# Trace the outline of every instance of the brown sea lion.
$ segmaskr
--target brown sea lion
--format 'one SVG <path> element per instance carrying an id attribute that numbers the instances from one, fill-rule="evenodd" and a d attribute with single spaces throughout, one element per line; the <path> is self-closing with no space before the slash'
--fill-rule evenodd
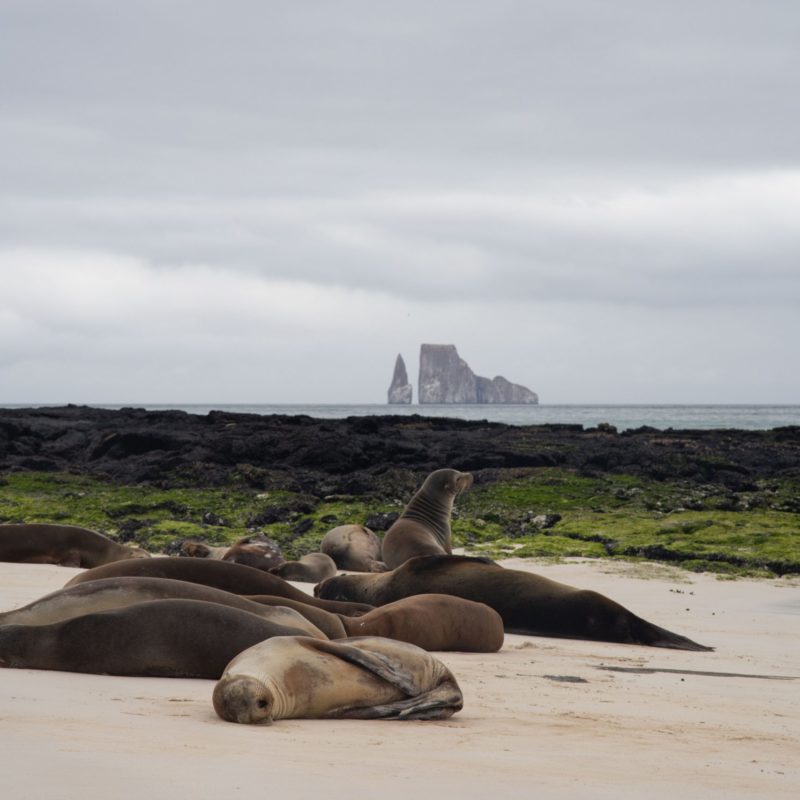
<path id="1" fill-rule="evenodd" d="M 504 639 L 503 620 L 497 612 L 485 604 L 446 594 L 420 594 L 383 605 L 359 617 L 340 617 L 348 636 L 381 636 L 409 643 L 430 651 L 496 652 L 502 647 Z"/>
<path id="2" fill-rule="evenodd" d="M 235 594 L 254 595 L 277 595 L 313 605 L 335 613 L 354 615 L 364 613 L 373 607 L 361 604 L 329 602 L 317 599 L 294 587 L 283 579 L 264 571 L 229 562 L 205 559 L 162 557 L 148 559 L 117 562 L 80 573 L 67 582 L 67 586 L 99 579 L 128 576 L 167 578 L 212 586 Z"/>
<path id="3" fill-rule="evenodd" d="M 320 550 L 331 557 L 339 569 L 352 570 L 366 572 L 385 572 L 387 568 L 381 559 L 381 541 L 370 529 L 360 525 L 343 525 L 332 529 L 326 534 L 320 545 Z"/>
<path id="4" fill-rule="evenodd" d="M 254 534 L 237 540 L 233 545 L 219 546 L 210 545 L 204 542 L 190 539 L 185 540 L 180 544 L 178 555 L 184 557 L 203 558 L 229 561 L 268 571 L 284 563 L 284 558 L 278 545 L 263 534 Z"/>
<path id="5" fill-rule="evenodd" d="M 180 545 L 177 555 L 181 557 L 206 558 L 220 560 L 227 554 L 230 548 L 229 546 L 215 546 L 196 540 L 184 540 Z"/>
<path id="6" fill-rule="evenodd" d="M 337 570 L 336 564 L 330 556 L 320 552 L 306 554 L 297 561 L 288 561 L 269 570 L 269 572 L 290 581 L 317 583 L 336 574 Z"/>
<path id="7" fill-rule="evenodd" d="M 487 604 L 501 615 L 506 631 L 518 633 L 606 641 L 690 650 L 712 650 L 685 637 L 659 627 L 637 616 L 616 602 L 594 591 L 583 590 L 523 571 L 507 569 L 483 559 L 455 556 L 430 556 L 411 559 L 393 571 L 374 575 L 351 575 L 331 577 L 314 588 L 320 598 L 364 602 L 380 606 L 408 596 L 429 593 L 450 594 Z"/>
<path id="8" fill-rule="evenodd" d="M 427 719 L 446 719 L 463 707 L 463 697 L 455 678 L 445 665 L 423 650 L 412 645 L 378 637 L 358 637 L 331 643 L 305 637 L 279 637 L 258 644 L 236 656 L 226 668 L 213 693 L 213 703 L 216 713 L 226 721 L 242 723 L 266 723 L 285 718 Z"/>
<path id="9" fill-rule="evenodd" d="M 0 667 L 56 670 L 104 674 L 217 679 L 234 656 L 255 644 L 273 636 L 281 637 L 302 635 L 302 631 L 275 624 L 248 612 L 214 603 L 191 600 L 170 599 L 150 601 L 114 610 L 84 615 L 53 624 L 37 626 L 5 625 L 0 627 Z M 310 641 L 323 641 L 305 636 Z"/>
<path id="10" fill-rule="evenodd" d="M 78 526 L 41 523 L 24 524 L 0 524 L 0 561 L 51 564 L 65 566 L 91 568 L 117 561 L 149 557 L 149 553 L 141 549 L 120 544 L 97 532 Z"/>
<path id="11" fill-rule="evenodd" d="M 380 636 L 410 643 L 431 651 L 495 652 L 502 647 L 504 636 L 503 621 L 498 613 L 483 603 L 477 603 L 451 595 L 424 594 L 405 598 L 382 606 L 357 617 L 335 614 L 284 598 L 247 596 L 258 602 L 288 603 L 331 639 L 338 639 L 355 636 Z"/>
<path id="12" fill-rule="evenodd" d="M 284 597 L 265 595 L 241 595 L 253 602 L 270 606 L 283 606 L 293 609 L 299 613 L 320 630 L 330 639 L 339 639 L 348 637 L 343 621 L 348 618 L 346 615 L 327 611 L 322 608 Z"/>
<path id="13" fill-rule="evenodd" d="M 44 625 L 87 614 L 120 608 L 151 600 L 174 599 L 186 599 L 217 603 L 252 613 L 278 625 L 303 631 L 307 635 L 322 638 L 328 638 L 307 616 L 287 606 L 261 604 L 249 600 L 242 596 L 208 586 L 180 580 L 144 577 L 117 577 L 82 583 L 53 592 L 21 608 L 0 614 L 0 624 Z"/>
<path id="14" fill-rule="evenodd" d="M 408 504 L 402 514 L 391 526 L 384 537 L 382 548 L 383 559 L 389 569 L 394 569 L 412 557 L 431 555 L 448 555 L 452 553 L 450 518 L 455 497 L 472 484 L 473 478 L 471 474 L 451 469 L 439 469 L 430 474 Z"/>
<path id="15" fill-rule="evenodd" d="M 267 571 L 282 564 L 285 560 L 279 546 L 261 532 L 237 540 L 222 557 L 223 560 Z"/>

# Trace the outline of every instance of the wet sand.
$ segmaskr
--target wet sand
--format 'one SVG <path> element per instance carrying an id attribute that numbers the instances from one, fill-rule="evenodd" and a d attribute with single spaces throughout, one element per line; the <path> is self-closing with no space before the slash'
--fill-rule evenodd
<path id="1" fill-rule="evenodd" d="M 290 720 L 257 727 L 222 723 L 211 708 L 212 681 L 114 677 L 28 670 L 0 670 L 0 766 L 9 798 L 177 798 L 191 793 L 192 799 L 225 797 L 428 798 L 590 797 L 595 798 L 798 797 L 800 788 L 800 580 L 721 581 L 710 575 L 694 575 L 659 566 L 578 561 L 550 566 L 511 559 L 502 563 L 607 594 L 648 620 L 718 649 L 702 653 L 583 641 L 509 635 L 499 654 L 440 654 L 459 680 L 465 699 L 464 710 L 444 722 Z M 78 569 L 0 563 L 0 611 L 19 607 L 63 585 Z"/>

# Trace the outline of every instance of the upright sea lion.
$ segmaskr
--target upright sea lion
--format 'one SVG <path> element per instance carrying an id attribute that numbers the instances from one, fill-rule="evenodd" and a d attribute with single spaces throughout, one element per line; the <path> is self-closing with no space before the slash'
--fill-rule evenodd
<path id="1" fill-rule="evenodd" d="M 302 631 L 275 624 L 248 612 L 218 604 L 192 600 L 171 599 L 150 601 L 119 609 L 90 614 L 43 626 L 5 625 L 0 627 L 0 667 L 42 669 L 105 674 L 218 679 L 233 656 L 272 636 L 302 636 Z M 305 636 L 310 641 L 323 641 Z"/>
<path id="2" fill-rule="evenodd" d="M 290 581 L 317 583 L 336 574 L 337 569 L 334 560 L 329 556 L 320 552 L 306 554 L 297 561 L 288 561 L 276 567 L 271 568 L 269 572 Z"/>
<path id="3" fill-rule="evenodd" d="M 266 723 L 285 718 L 444 719 L 462 708 L 463 698 L 455 678 L 444 664 L 416 646 L 377 637 L 360 637 L 333 642 L 326 642 L 306 637 L 280 637 L 257 644 L 236 656 L 226 668 L 213 693 L 213 703 L 216 713 L 224 720 L 241 723 Z"/>
<path id="4" fill-rule="evenodd" d="M 0 561 L 51 564 L 66 566 L 91 568 L 121 560 L 149 557 L 149 553 L 141 549 L 119 544 L 99 533 L 79 526 L 39 523 L 24 524 L 0 524 Z"/>
<path id="5" fill-rule="evenodd" d="M 322 638 L 328 638 L 306 615 L 284 605 L 267 605 L 251 601 L 242 596 L 211 587 L 186 581 L 147 577 L 116 577 L 81 583 L 53 592 L 21 608 L 0 614 L 0 624 L 44 625 L 87 614 L 120 608 L 151 600 L 174 599 L 185 599 L 216 603 L 249 612 L 276 624 L 303 631 L 307 635 Z"/>
<path id="6" fill-rule="evenodd" d="M 639 617 L 612 600 L 594 591 L 583 590 L 523 571 L 507 569 L 485 560 L 458 556 L 429 556 L 411 559 L 391 572 L 372 575 L 351 575 L 332 577 L 315 587 L 315 594 L 322 598 L 365 602 L 380 606 L 408 596 L 429 593 L 450 594 L 488 604 L 500 614 L 507 632 L 606 641 L 690 650 L 712 650 L 685 637 L 659 627 Z"/>
<path id="7" fill-rule="evenodd" d="M 133 576 L 176 579 L 215 587 L 235 594 L 254 595 L 277 595 L 313 605 L 335 613 L 354 615 L 364 613 L 373 607 L 361 604 L 329 602 L 317 599 L 299 590 L 281 578 L 264 571 L 229 562 L 204 559 L 164 557 L 156 557 L 148 559 L 113 563 L 78 574 L 67 582 L 67 586 L 99 579 L 126 576 Z"/>
<path id="8" fill-rule="evenodd" d="M 343 569 L 367 572 L 385 572 L 387 568 L 381 559 L 381 540 L 368 528 L 361 525 L 343 525 L 332 529 L 326 534 L 320 545 L 320 550 L 331 557 L 339 568 Z"/>
<path id="9" fill-rule="evenodd" d="M 473 484 L 472 474 L 450 469 L 441 469 L 433 472 L 427 477 L 422 486 L 412 498 L 401 515 L 388 530 L 384 538 L 382 547 L 383 559 L 389 569 L 394 569 L 413 557 L 431 555 L 448 555 L 452 553 L 450 518 L 454 501 L 457 495 Z"/>
<path id="10" fill-rule="evenodd" d="M 361 616 L 349 618 L 342 616 L 341 620 L 349 636 L 379 636 L 410 643 L 429 651 L 495 652 L 502 647 L 504 639 L 503 620 L 497 612 L 484 603 L 478 603 L 451 595 L 443 594 L 420 594 L 383 605 Z"/>

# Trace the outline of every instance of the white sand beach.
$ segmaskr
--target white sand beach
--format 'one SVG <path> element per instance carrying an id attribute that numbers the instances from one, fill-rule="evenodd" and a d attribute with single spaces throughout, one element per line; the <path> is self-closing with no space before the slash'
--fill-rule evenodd
<path id="1" fill-rule="evenodd" d="M 650 621 L 717 649 L 709 653 L 510 635 L 499 654 L 439 654 L 459 680 L 465 699 L 464 710 L 443 722 L 288 720 L 265 726 L 234 725 L 217 719 L 211 704 L 212 681 L 115 677 L 14 669 L 0 670 L 0 758 L 5 796 L 16 800 L 90 798 L 282 798 L 476 798 L 781 798 L 800 797 L 800 580 L 719 580 L 709 574 L 693 575 L 657 565 L 581 562 L 548 565 L 510 559 L 503 564 L 604 593 Z M 0 611 L 18 607 L 62 586 L 77 570 L 52 566 L 0 563 Z"/>

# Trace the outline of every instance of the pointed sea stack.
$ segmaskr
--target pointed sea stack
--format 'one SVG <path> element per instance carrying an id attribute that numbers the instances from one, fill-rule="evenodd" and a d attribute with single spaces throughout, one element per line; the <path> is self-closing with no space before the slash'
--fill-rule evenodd
<path id="1" fill-rule="evenodd" d="M 423 404 L 442 404 L 446 403 L 469 404 L 538 404 L 538 395 L 525 387 L 512 383 L 500 376 L 490 379 L 475 375 L 466 362 L 460 358 L 454 345 L 422 344 L 420 354 L 420 369 L 418 389 L 418 403 Z"/>
<path id="2" fill-rule="evenodd" d="M 412 401 L 412 385 L 408 382 L 408 378 L 405 364 L 402 355 L 398 354 L 395 365 L 393 379 L 388 391 L 388 404 L 410 404 Z"/>

